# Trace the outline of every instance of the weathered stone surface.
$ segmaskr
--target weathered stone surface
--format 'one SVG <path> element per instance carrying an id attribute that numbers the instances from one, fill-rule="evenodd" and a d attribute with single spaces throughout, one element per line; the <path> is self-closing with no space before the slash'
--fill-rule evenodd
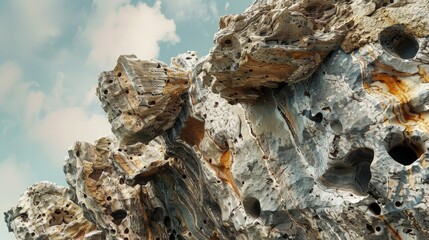
<path id="1" fill-rule="evenodd" d="M 310 77 L 330 52 L 340 46 L 347 29 L 352 26 L 351 20 L 346 17 L 351 14 L 349 5 L 342 1 L 335 2 L 330 0 L 312 1 L 273 1 L 269 3 L 254 4 L 249 10 L 242 14 L 225 16 L 220 19 L 220 31 L 216 34 L 215 47 L 211 50 L 208 61 L 211 63 L 207 71 L 216 78 L 209 83 L 214 93 L 219 93 L 231 103 L 242 102 L 255 102 L 261 87 L 276 88 L 280 82 L 296 82 Z"/>
<path id="2" fill-rule="evenodd" d="M 84 218 L 82 209 L 73 202 L 74 197 L 67 188 L 58 186 L 52 183 L 46 182 L 39 182 L 28 188 L 26 192 L 21 197 L 16 207 L 5 213 L 5 218 L 8 224 L 9 231 L 13 229 L 17 239 L 71 239 L 100 240 L 104 238 L 101 232 L 97 231 L 96 226 Z"/>
<path id="3" fill-rule="evenodd" d="M 184 101 L 181 96 L 186 92 L 189 85 L 189 72 L 183 70 L 175 67 L 171 68 L 161 62 L 153 60 L 139 60 L 133 55 L 128 56 L 120 56 L 117 65 L 113 71 L 103 72 L 99 78 L 99 85 L 97 89 L 97 94 L 102 104 L 103 109 L 108 113 L 108 119 L 112 126 L 112 130 L 122 142 L 128 144 L 138 142 L 148 142 L 158 135 L 162 131 L 171 128 L 181 109 Z"/>
<path id="4" fill-rule="evenodd" d="M 428 187 L 429 181 L 428 163 L 429 131 L 428 99 L 429 45 L 428 4 L 424 1 L 376 1 L 362 0 L 346 1 L 312 0 L 292 1 L 258 0 L 244 14 L 222 17 L 214 48 L 208 56 L 198 59 L 195 52 L 188 52 L 172 59 L 170 68 L 161 62 L 139 60 L 132 56 L 121 56 L 114 71 L 102 73 L 98 93 L 116 137 L 101 138 L 94 144 L 77 142 L 71 149 L 64 168 L 72 199 L 97 230 L 85 235 L 97 234 L 111 239 L 429 239 Z M 6 219 L 18 238 L 25 239 L 19 226 L 27 224 L 20 217 Z M 28 201 L 32 196 L 24 195 L 21 201 Z"/>

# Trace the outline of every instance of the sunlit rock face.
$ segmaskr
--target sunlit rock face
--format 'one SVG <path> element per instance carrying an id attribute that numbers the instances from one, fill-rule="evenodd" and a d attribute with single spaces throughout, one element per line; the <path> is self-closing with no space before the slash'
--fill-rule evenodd
<path id="1" fill-rule="evenodd" d="M 104 234 L 100 231 L 96 229 L 95 225 L 86 219 L 82 210 L 74 201 L 74 196 L 69 189 L 47 182 L 38 182 L 27 189 L 20 199 L 17 205 L 9 211 L 5 213 L 5 218 L 8 223 L 8 228 L 14 231 L 17 239 L 85 239 L 101 240 L 104 239 Z"/>
<path id="2" fill-rule="evenodd" d="M 27 204 L 35 197 L 27 192 L 17 206 L 6 214 L 6 220 L 18 239 L 40 239 L 30 233 L 62 234 L 66 228 L 70 239 L 201 239 L 429 239 L 428 187 L 429 91 L 429 26 L 428 19 L 429 5 L 424 1 L 340 1 L 318 0 L 289 1 L 259 0 L 242 14 L 222 17 L 214 46 L 209 55 L 199 60 L 195 52 L 188 52 L 173 58 L 170 66 L 154 60 L 140 60 L 134 56 L 120 56 L 116 69 L 100 74 L 98 95 L 112 125 L 114 136 L 101 138 L 93 144 L 78 142 L 71 147 L 64 169 L 69 188 L 67 197 L 58 202 L 71 201 L 85 227 L 68 228 L 71 223 L 62 221 L 56 229 L 46 223 L 38 224 L 31 212 L 36 210 L 52 213 L 50 206 Z M 52 194 L 41 194 L 53 200 Z"/>

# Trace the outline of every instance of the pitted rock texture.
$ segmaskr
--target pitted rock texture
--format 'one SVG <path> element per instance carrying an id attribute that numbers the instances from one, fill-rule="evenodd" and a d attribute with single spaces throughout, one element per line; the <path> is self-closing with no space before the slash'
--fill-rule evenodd
<path id="1" fill-rule="evenodd" d="M 155 60 L 140 60 L 133 56 L 120 56 L 116 69 L 101 74 L 97 93 L 112 125 L 113 136 L 100 138 L 93 144 L 78 142 L 71 147 L 64 169 L 69 186 L 67 198 L 83 215 L 91 228 L 85 231 L 84 239 L 231 239 L 429 239 L 428 183 L 429 127 L 428 103 L 429 63 L 429 5 L 426 1 L 316 0 L 281 1 L 277 0 L 258 0 L 242 14 L 223 17 L 210 54 L 200 59 L 195 52 L 187 52 L 172 59 L 170 66 Z M 33 195 L 25 194 L 18 205 L 7 213 L 6 220 L 18 239 L 39 239 L 27 233 L 31 226 L 38 226 L 40 232 L 62 233 L 46 225 L 37 225 L 32 217 L 22 218 L 22 205 L 29 211 L 36 209 L 49 212 L 51 208 L 22 204 L 31 201 Z M 69 230 L 70 238 L 82 239 L 79 231 Z M 64 221 L 60 226 L 68 227 Z"/>
<path id="2" fill-rule="evenodd" d="M 73 202 L 74 195 L 67 188 L 58 186 L 49 182 L 39 182 L 28 188 L 26 192 L 21 197 L 16 207 L 15 207 L 4 214 L 10 230 L 16 229 L 16 239 L 87 239 L 100 240 L 105 238 L 102 232 L 97 230 L 94 224 L 84 218 L 82 209 Z"/>
<path id="3" fill-rule="evenodd" d="M 108 119 L 112 126 L 112 132 L 123 142 L 127 144 L 138 142 L 147 142 L 158 135 L 163 131 L 172 127 L 181 109 L 184 102 L 182 96 L 186 91 L 189 85 L 189 72 L 185 71 L 180 68 L 170 67 L 161 62 L 153 60 L 149 61 L 137 59 L 134 55 L 119 57 L 117 65 L 113 71 L 103 72 L 99 78 L 99 85 L 97 89 L 97 94 L 102 103 L 103 108 L 108 114 Z"/>

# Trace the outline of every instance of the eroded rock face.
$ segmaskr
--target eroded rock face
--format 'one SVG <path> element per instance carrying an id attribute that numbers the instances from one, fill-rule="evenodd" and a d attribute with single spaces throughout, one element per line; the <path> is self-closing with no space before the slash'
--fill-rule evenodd
<path id="1" fill-rule="evenodd" d="M 262 3 L 253 5 L 249 10 L 242 14 L 225 16 L 220 19 L 220 30 L 216 35 L 215 46 L 211 51 L 208 61 L 210 65 L 207 72 L 215 77 L 210 83 L 213 93 L 218 93 L 231 103 L 244 102 L 255 102 L 258 96 L 258 92 L 262 87 L 275 88 L 279 83 L 286 82 L 293 83 L 310 77 L 330 52 L 340 46 L 347 29 L 353 26 L 347 15 L 351 14 L 349 5 L 341 1 L 336 2 L 331 0 L 311 1 L 276 1 L 268 4 Z"/>
<path id="2" fill-rule="evenodd" d="M 92 235 L 115 239 L 429 239 L 428 178 L 429 121 L 428 116 L 429 49 L 428 4 L 423 1 L 345 1 L 313 0 L 291 1 L 259 0 L 242 14 L 222 17 L 212 53 L 200 60 L 194 51 L 174 57 L 169 67 L 158 61 L 139 60 L 134 56 L 120 56 L 115 70 L 101 74 L 98 91 L 103 108 L 108 114 L 115 136 L 101 138 L 93 144 L 78 142 L 71 148 L 64 169 L 69 187 L 70 198 L 92 228 L 84 233 L 87 240 Z M 33 197 L 26 193 L 16 208 L 10 211 L 6 220 L 19 239 L 37 239 L 30 235 L 22 235 L 34 220 L 24 222 L 20 205 Z M 46 232 L 49 226 L 43 225 L 39 228 Z"/>
<path id="3" fill-rule="evenodd" d="M 105 238 L 101 231 L 97 231 L 95 225 L 83 217 L 83 212 L 81 208 L 73 202 L 74 197 L 70 190 L 64 187 L 58 186 L 49 182 L 39 182 L 28 188 L 26 192 L 21 197 L 17 205 L 9 211 L 5 213 L 5 218 L 8 224 L 8 229 L 14 230 L 16 239 L 89 239 L 100 240 Z"/>
<path id="4" fill-rule="evenodd" d="M 118 60 L 117 65 L 113 71 L 104 72 L 100 74 L 97 94 L 102 103 L 102 107 L 108 114 L 108 119 L 112 126 L 112 131 L 123 143 L 130 144 L 137 142 L 148 142 L 158 135 L 163 131 L 172 127 L 181 109 L 184 102 L 182 96 L 187 90 L 189 83 L 189 73 L 182 68 L 169 67 L 161 62 L 153 60 L 139 60 L 133 55 L 128 56 L 120 56 Z"/>

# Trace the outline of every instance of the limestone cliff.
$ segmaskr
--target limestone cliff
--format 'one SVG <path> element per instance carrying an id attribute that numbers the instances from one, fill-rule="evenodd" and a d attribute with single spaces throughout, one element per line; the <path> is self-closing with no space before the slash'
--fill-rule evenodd
<path id="1" fill-rule="evenodd" d="M 135 56 L 120 56 L 114 70 L 101 73 L 97 93 L 115 136 L 99 138 L 94 144 L 77 142 L 70 148 L 64 167 L 68 188 L 59 187 L 47 182 L 36 183 L 25 192 L 16 206 L 4 214 L 10 230 L 14 232 L 17 239 L 358 239 L 429 239 L 429 176 L 428 167 L 429 151 L 429 2 L 421 0 L 258 0 L 242 14 L 222 17 L 214 45 L 209 55 L 199 59 L 194 51 L 173 58 L 170 66 L 156 60 L 140 60 Z"/>

